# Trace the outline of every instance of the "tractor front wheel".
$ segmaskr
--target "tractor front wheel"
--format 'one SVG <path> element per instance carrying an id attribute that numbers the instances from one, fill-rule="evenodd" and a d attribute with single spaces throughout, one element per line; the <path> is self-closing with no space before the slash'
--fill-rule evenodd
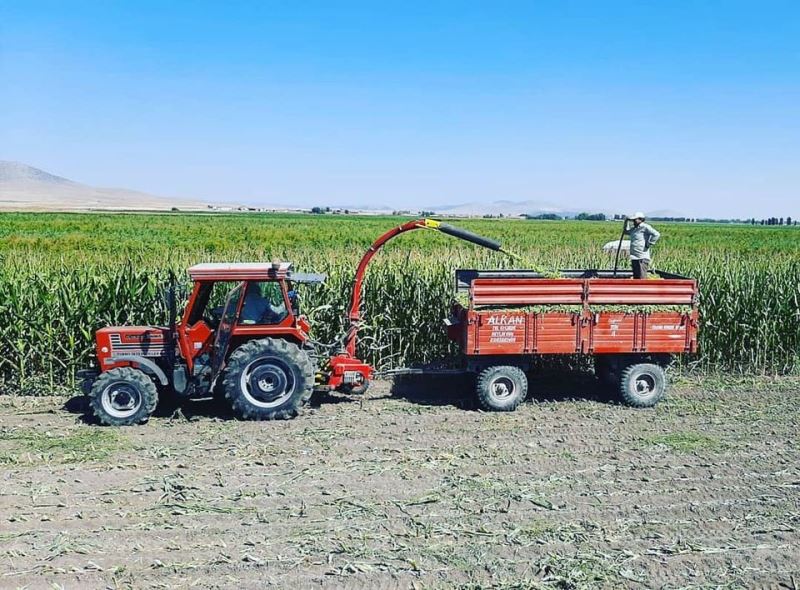
<path id="1" fill-rule="evenodd" d="M 103 372 L 94 383 L 89 393 L 89 406 L 91 412 L 101 424 L 112 426 L 123 426 L 137 424 L 146 422 L 154 411 L 158 402 L 158 390 L 150 377 L 140 370 L 129 367 L 122 367 Z"/>
<path id="2" fill-rule="evenodd" d="M 225 370 L 224 385 L 225 395 L 237 415 L 243 419 L 258 420 L 287 419 L 294 418 L 311 396 L 314 384 L 314 366 L 306 353 L 293 343 L 278 339 L 252 340 L 232 352 Z"/>
<path id="3" fill-rule="evenodd" d="M 524 372 L 516 366 L 493 366 L 480 371 L 476 383 L 476 391 L 479 403 L 482 409 L 489 411 L 514 411 L 520 403 L 526 399 L 528 388 L 528 381 Z"/>

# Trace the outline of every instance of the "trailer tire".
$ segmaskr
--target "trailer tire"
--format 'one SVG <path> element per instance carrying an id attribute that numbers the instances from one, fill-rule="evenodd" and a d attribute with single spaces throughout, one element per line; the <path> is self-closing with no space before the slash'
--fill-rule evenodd
<path id="1" fill-rule="evenodd" d="M 152 379 L 142 371 L 131 367 L 120 367 L 101 373 L 94 383 L 89 393 L 89 407 L 92 414 L 101 424 L 108 426 L 124 426 L 145 423 L 155 410 L 158 403 L 158 391 Z"/>
<path id="2" fill-rule="evenodd" d="M 657 364 L 647 363 L 640 363 L 627 366 L 622 370 L 620 378 L 619 389 L 622 401 L 629 406 L 642 408 L 655 406 L 664 396 L 667 383 L 666 374 L 663 368 Z"/>
<path id="3" fill-rule="evenodd" d="M 514 411 L 527 396 L 528 386 L 527 376 L 521 369 L 515 366 L 507 366 L 499 365 L 486 368 L 479 373 L 476 382 L 476 388 L 477 398 L 481 408 L 487 411 L 503 411 L 507 412 Z"/>
<path id="4" fill-rule="evenodd" d="M 265 338 L 244 343 L 231 354 L 224 374 L 224 392 L 234 411 L 240 418 L 248 420 L 263 420 L 290 419 L 296 417 L 312 395 L 314 383 L 314 366 L 307 354 L 295 344 L 281 339 Z"/>

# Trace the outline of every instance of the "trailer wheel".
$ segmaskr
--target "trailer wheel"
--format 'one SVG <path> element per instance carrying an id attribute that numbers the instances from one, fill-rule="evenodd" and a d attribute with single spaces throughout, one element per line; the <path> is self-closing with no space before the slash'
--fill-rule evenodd
<path id="1" fill-rule="evenodd" d="M 231 354 L 225 371 L 224 384 L 225 395 L 237 415 L 244 419 L 257 420 L 290 419 L 298 415 L 302 407 L 311 397 L 314 384 L 314 367 L 306 352 L 293 343 L 284 340 L 270 338 L 246 342 Z"/>
<path id="2" fill-rule="evenodd" d="M 635 407 L 654 407 L 663 397 L 666 390 L 666 373 L 661 366 L 650 363 L 641 363 L 625 367 L 622 371 L 620 379 L 620 392 L 623 403 Z"/>
<path id="3" fill-rule="evenodd" d="M 514 411 L 527 396 L 528 382 L 526 375 L 522 370 L 514 366 L 493 366 L 480 371 L 476 383 L 476 391 L 479 403 L 482 409 L 489 411 Z"/>
<path id="4" fill-rule="evenodd" d="M 124 426 L 142 423 L 146 422 L 154 411 L 158 402 L 158 391 L 151 378 L 146 375 L 143 371 L 129 367 L 122 367 L 103 372 L 95 381 L 89 393 L 89 405 L 91 413 L 101 424 L 109 426 Z"/>

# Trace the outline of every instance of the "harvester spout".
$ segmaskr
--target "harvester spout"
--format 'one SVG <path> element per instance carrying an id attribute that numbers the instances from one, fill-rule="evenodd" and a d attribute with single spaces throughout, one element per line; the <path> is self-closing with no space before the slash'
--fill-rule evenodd
<path id="1" fill-rule="evenodd" d="M 344 339 L 345 349 L 350 356 L 355 356 L 356 340 L 359 322 L 361 318 L 360 312 L 363 283 L 364 276 L 368 265 L 375 253 L 389 240 L 402 233 L 417 229 L 429 229 L 438 231 L 494 251 L 502 252 L 514 256 L 510 252 L 503 250 L 501 243 L 458 227 L 432 219 L 424 218 L 407 222 L 388 231 L 376 239 L 360 260 L 355 275 L 348 319 L 350 324 Z"/>
<path id="2" fill-rule="evenodd" d="M 495 251 L 503 251 L 501 243 L 495 240 L 485 237 L 455 226 L 445 223 L 436 222 L 435 220 L 425 220 L 425 222 L 437 224 L 427 226 L 446 234 L 472 243 Z"/>

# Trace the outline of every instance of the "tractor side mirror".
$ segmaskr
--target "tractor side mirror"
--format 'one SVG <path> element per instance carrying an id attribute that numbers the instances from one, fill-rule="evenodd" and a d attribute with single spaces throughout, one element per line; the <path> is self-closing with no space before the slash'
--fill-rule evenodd
<path id="1" fill-rule="evenodd" d="M 300 297 L 298 291 L 294 289 L 292 289 L 287 292 L 289 299 L 293 315 L 297 316 L 300 315 Z"/>

